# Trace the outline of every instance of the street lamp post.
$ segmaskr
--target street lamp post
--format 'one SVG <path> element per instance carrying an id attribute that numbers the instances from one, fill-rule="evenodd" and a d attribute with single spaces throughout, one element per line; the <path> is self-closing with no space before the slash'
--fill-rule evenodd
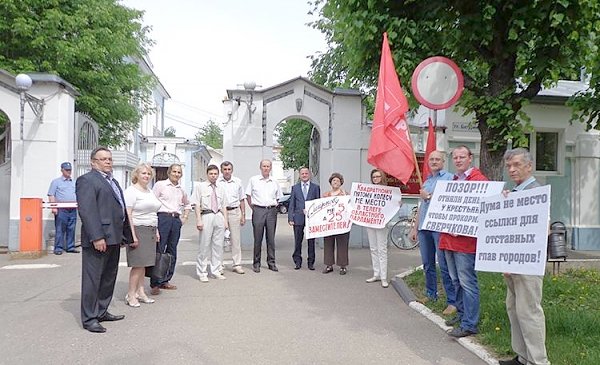
<path id="1" fill-rule="evenodd" d="M 17 88 L 18 88 L 20 96 L 20 140 L 24 140 L 24 118 L 25 110 L 26 94 L 32 85 L 32 81 L 31 77 L 25 74 L 18 74 L 15 79 Z"/>

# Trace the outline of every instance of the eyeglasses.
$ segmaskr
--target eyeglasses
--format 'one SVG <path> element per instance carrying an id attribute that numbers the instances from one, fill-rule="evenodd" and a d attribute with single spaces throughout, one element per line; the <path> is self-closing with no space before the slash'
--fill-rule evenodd
<path id="1" fill-rule="evenodd" d="M 103 162 L 108 161 L 112 162 L 113 161 L 112 157 L 107 157 L 103 158 L 93 158 L 93 160 L 97 161 L 101 161 Z"/>
<path id="2" fill-rule="evenodd" d="M 380 175 L 373 175 L 372 178 L 382 178 L 382 176 Z"/>

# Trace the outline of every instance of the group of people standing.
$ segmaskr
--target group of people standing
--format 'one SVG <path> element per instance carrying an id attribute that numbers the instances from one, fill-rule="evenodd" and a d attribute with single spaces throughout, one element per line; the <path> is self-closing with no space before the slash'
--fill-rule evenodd
<path id="1" fill-rule="evenodd" d="M 103 147 L 99 147 L 91 152 L 91 171 L 78 178 L 76 182 L 76 199 L 81 220 L 82 274 L 81 317 L 83 328 L 91 332 L 101 333 L 107 330 L 100 322 L 122 320 L 125 315 L 114 315 L 108 312 L 108 306 L 112 300 L 118 267 L 121 246 L 126 244 L 127 264 L 131 268 L 127 293 L 124 299 L 128 306 L 136 308 L 141 307 L 140 303 L 151 304 L 156 302 L 146 294 L 144 288 L 145 269 L 155 265 L 157 251 L 170 253 L 174 259 L 165 277 L 151 280 L 151 294 L 158 295 L 161 289 L 175 290 L 176 286 L 169 283 L 173 275 L 181 226 L 187 219 L 191 206 L 185 193 L 179 183 L 182 173 L 181 165 L 172 165 L 168 170 L 168 179 L 157 182 L 151 191 L 149 184 L 154 178 L 154 171 L 149 164 L 143 163 L 135 168 L 132 175 L 132 184 L 123 192 L 117 181 L 112 177 L 113 161 L 111 151 Z"/>
<path id="2" fill-rule="evenodd" d="M 319 185 L 310 181 L 311 177 L 310 171 L 306 166 L 299 170 L 300 181 L 292 187 L 288 213 L 289 226 L 293 226 L 294 232 L 295 249 L 292 256 L 296 270 L 301 269 L 302 263 L 301 249 L 304 237 L 305 219 L 305 202 L 323 197 L 344 196 L 350 194 L 343 188 L 344 178 L 339 172 L 332 173 L 328 180 L 331 188 L 321 196 Z M 367 284 L 380 281 L 383 288 L 389 287 L 387 279 L 387 238 L 388 232 L 387 228 L 376 229 L 372 228 L 367 228 L 368 237 L 374 274 L 372 278 L 366 279 Z M 325 266 L 322 272 L 326 274 L 333 272 L 336 264 L 339 268 L 339 275 L 346 275 L 349 262 L 348 252 L 350 232 L 347 232 L 324 237 L 324 256 L 323 261 Z M 307 266 L 309 270 L 314 270 L 315 256 L 315 239 L 308 239 L 308 249 Z M 375 168 L 371 173 L 371 183 L 385 185 L 385 172 Z"/>
<path id="3" fill-rule="evenodd" d="M 170 282 L 174 272 L 181 226 L 187 221 L 191 208 L 195 204 L 196 226 L 200 234 L 200 246 L 195 271 L 201 282 L 208 282 L 209 278 L 224 280 L 223 253 L 225 234 L 229 236 L 232 247 L 233 272 L 242 274 L 240 229 L 245 224 L 246 204 L 251 209 L 254 241 L 253 270 L 260 273 L 262 241 L 266 235 L 268 269 L 278 271 L 275 260 L 275 237 L 278 201 L 283 195 L 278 184 L 270 175 L 272 164 L 270 160 L 260 161 L 260 174 L 251 177 L 245 191 L 239 178 L 233 177 L 233 165 L 228 161 L 207 167 L 207 181 L 196 185 L 190 200 L 179 183 L 182 175 L 182 166 L 175 164 L 168 168 L 168 179 L 150 185 L 154 178 L 154 171 L 149 164 L 141 163 L 133 172 L 131 185 L 123 192 L 112 174 L 112 155 L 109 149 L 100 147 L 91 152 L 91 171 L 78 178 L 75 184 L 75 195 L 81 220 L 82 274 L 81 318 L 84 329 L 93 332 L 106 332 L 100 322 L 121 320 L 125 315 L 114 315 L 107 311 L 114 291 L 121 246 L 126 244 L 127 262 L 131 268 L 125 301 L 128 306 L 137 308 L 155 302 L 144 291 L 144 269 L 155 264 L 156 252 L 169 252 L 174 259 L 165 277 L 151 280 L 151 295 L 159 295 L 161 289 L 174 290 L 178 288 Z M 473 155 L 468 147 L 460 146 L 451 151 L 455 174 L 444 171 L 444 152 L 433 151 L 427 160 L 431 173 L 420 192 L 419 223 L 411 233 L 414 239 L 418 235 L 425 274 L 426 295 L 429 300 L 438 300 L 436 258 L 440 268 L 447 304 L 444 314 L 457 314 L 445 323 L 456 327 L 448 332 L 451 337 L 465 337 L 476 333 L 479 316 L 479 289 L 475 267 L 476 238 L 421 230 L 437 180 L 486 181 L 486 177 L 472 165 Z M 548 364 L 545 347 L 545 320 L 541 305 L 542 291 L 542 276 L 505 274 L 507 289 L 506 305 L 511 324 L 512 346 L 517 355 L 514 359 L 501 361 L 501 365 Z M 296 270 L 301 270 L 305 220 L 305 202 L 322 197 L 343 196 L 349 193 L 343 189 L 344 177 L 336 172 L 329 177 L 331 189 L 322 195 L 319 185 L 312 182 L 309 169 L 304 167 L 299 170 L 300 181 L 292 187 L 287 223 L 293 226 L 295 245 L 292 257 Z M 526 149 L 517 149 L 506 151 L 505 160 L 508 174 L 515 184 L 514 191 L 529 189 L 540 185 L 532 175 L 532 157 Z M 369 283 L 380 281 L 383 288 L 387 287 L 387 229 L 367 229 L 373 268 L 373 277 L 365 280 Z M 324 238 L 324 274 L 332 273 L 336 264 L 342 276 L 348 271 L 348 232 Z M 52 201 L 72 200 L 71 163 L 62 163 L 63 176 L 53 182 L 48 194 Z M 60 209 L 56 213 L 57 237 L 54 253 L 75 252 L 74 243 L 70 237 L 58 234 L 75 223 L 68 214 L 63 216 Z M 309 238 L 307 264 L 308 270 L 315 270 L 315 240 Z M 386 174 L 375 168 L 370 175 L 372 184 L 386 184 Z"/>
<path id="4" fill-rule="evenodd" d="M 437 181 L 444 180 L 484 181 L 488 180 L 478 168 L 472 166 L 473 154 L 467 146 L 459 146 L 453 150 L 451 156 L 456 173 L 452 174 L 444 170 L 445 154 L 440 151 L 435 151 L 430 154 L 427 162 L 431 172 L 420 191 L 420 200 L 418 214 L 418 224 L 411 233 L 413 240 L 418 237 L 425 276 L 425 300 L 438 300 L 436 258 L 440 270 L 443 287 L 446 293 L 447 308 L 442 313 L 446 315 L 456 314 L 445 323 L 455 327 L 447 333 L 456 338 L 476 334 L 480 315 L 480 291 L 475 268 L 476 238 L 437 232 L 421 229 Z M 509 360 L 500 360 L 499 365 L 521 365 L 528 364 L 545 365 L 549 364 L 545 346 L 545 316 L 541 305 L 543 276 L 504 273 L 504 277 L 507 285 L 506 308 L 511 325 L 511 343 L 516 356 Z M 534 188 L 540 186 L 533 175 L 533 158 L 527 149 L 517 148 L 505 152 L 504 159 L 506 170 L 515 186 L 512 191 L 517 191 Z M 511 192 L 506 190 L 503 194 L 507 195 Z"/>

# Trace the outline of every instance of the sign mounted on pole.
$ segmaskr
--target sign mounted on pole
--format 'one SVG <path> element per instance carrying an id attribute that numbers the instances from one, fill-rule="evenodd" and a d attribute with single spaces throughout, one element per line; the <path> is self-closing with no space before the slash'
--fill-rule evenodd
<path id="1" fill-rule="evenodd" d="M 416 99 L 423 105 L 431 109 L 436 110 L 446 109 L 456 103 L 462 94 L 464 87 L 464 81 L 462 73 L 457 65 L 451 60 L 445 57 L 439 56 L 428 58 L 420 63 L 413 73 L 411 81 L 411 88 Z"/>

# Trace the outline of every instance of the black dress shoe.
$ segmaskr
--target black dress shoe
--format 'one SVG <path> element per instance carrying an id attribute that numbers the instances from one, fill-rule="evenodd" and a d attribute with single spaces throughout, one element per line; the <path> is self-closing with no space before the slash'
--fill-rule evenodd
<path id="1" fill-rule="evenodd" d="M 253 266 L 253 271 L 256 273 L 260 273 L 260 266 L 254 265 Z"/>
<path id="2" fill-rule="evenodd" d="M 314 271 L 315 270 L 314 265 L 309 265 L 308 268 L 309 270 Z"/>
<path id="3" fill-rule="evenodd" d="M 106 328 L 101 325 L 101 324 L 97 322 L 94 322 L 88 325 L 84 325 L 83 328 L 91 332 L 96 333 L 102 333 L 106 332 Z"/>
<path id="4" fill-rule="evenodd" d="M 449 336 L 453 337 L 458 338 L 464 337 L 472 335 L 477 334 L 477 332 L 457 327 L 448 332 L 447 332 Z"/>
<path id="5" fill-rule="evenodd" d="M 301 268 L 301 264 L 296 264 L 294 269 L 297 270 L 299 270 Z"/>
<path id="6" fill-rule="evenodd" d="M 506 360 L 501 360 L 499 361 L 499 365 L 526 365 L 518 360 L 518 355 L 513 358 L 514 359 Z"/>
<path id="7" fill-rule="evenodd" d="M 100 322 L 111 321 L 118 321 L 123 319 L 126 317 L 123 315 L 114 315 L 108 312 L 106 312 L 103 316 L 98 318 L 99 323 Z"/>
<path id="8" fill-rule="evenodd" d="M 65 251 L 68 253 L 80 253 L 80 251 L 76 249 L 72 249 L 74 250 Z"/>
<path id="9" fill-rule="evenodd" d="M 276 272 L 278 272 L 278 268 L 274 265 L 270 265 L 272 266 L 269 266 L 269 270 Z"/>

